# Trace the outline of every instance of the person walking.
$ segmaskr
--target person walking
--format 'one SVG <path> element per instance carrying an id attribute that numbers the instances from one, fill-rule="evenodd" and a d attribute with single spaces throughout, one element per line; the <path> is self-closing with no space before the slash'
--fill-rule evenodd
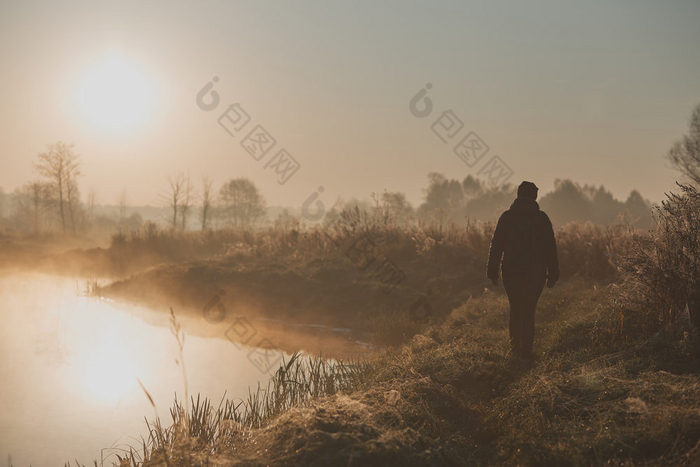
<path id="1" fill-rule="evenodd" d="M 509 330 L 512 356 L 519 359 L 522 365 L 530 365 L 532 361 L 532 349 L 535 331 L 534 320 L 536 305 L 545 284 L 551 289 L 559 279 L 559 269 L 555 236 L 550 219 L 540 208 L 536 201 L 538 189 L 534 183 L 524 180 L 518 187 L 517 196 L 510 208 L 500 216 L 491 241 L 487 270 L 487 276 L 497 287 L 501 268 L 504 287 L 510 304 Z"/>

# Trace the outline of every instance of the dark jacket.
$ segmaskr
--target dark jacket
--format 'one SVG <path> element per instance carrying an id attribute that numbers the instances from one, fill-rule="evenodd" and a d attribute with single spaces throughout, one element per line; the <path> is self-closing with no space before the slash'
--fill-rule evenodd
<path id="1" fill-rule="evenodd" d="M 535 275 L 539 277 L 547 277 L 555 283 L 559 277 L 559 270 L 556 243 L 551 222 L 546 214 L 540 210 L 536 201 L 526 198 L 517 198 L 509 209 L 500 216 L 491 243 L 487 271 L 487 277 L 493 279 L 499 278 L 499 269 L 502 260 L 502 267 L 503 275 L 512 277 L 530 275 Z"/>

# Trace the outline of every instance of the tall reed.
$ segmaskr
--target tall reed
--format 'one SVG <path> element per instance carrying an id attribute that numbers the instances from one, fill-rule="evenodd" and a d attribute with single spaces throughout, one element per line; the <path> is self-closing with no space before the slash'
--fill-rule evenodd
<path id="1" fill-rule="evenodd" d="M 364 362 L 349 363 L 302 355 L 298 352 L 292 355 L 288 361 L 284 361 L 264 388 L 259 386 L 254 390 L 249 390 L 248 396 L 241 400 L 230 400 L 224 395 L 217 405 L 199 395 L 191 397 L 187 407 L 183 401 L 176 398 L 170 410 L 172 424 L 166 428 L 157 420 L 152 423 L 147 421 L 148 439 L 144 441 L 143 465 L 182 461 L 181 456 L 189 456 L 198 453 L 202 455 L 214 455 L 221 452 L 231 452 L 253 430 L 264 426 L 276 417 L 293 408 L 308 406 L 315 398 L 342 393 L 347 393 L 364 387 L 370 376 L 371 366 Z"/>

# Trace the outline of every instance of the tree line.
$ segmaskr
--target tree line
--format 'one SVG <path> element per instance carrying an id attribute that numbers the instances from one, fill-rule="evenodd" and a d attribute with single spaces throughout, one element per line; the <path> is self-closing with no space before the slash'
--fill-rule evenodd
<path id="1" fill-rule="evenodd" d="M 39 155 L 35 167 L 38 178 L 24 185 L 8 196 L 0 193 L 0 219 L 9 211 L 9 217 L 3 220 L 4 227 L 24 233 L 35 234 L 53 232 L 68 234 L 86 233 L 94 230 L 118 231 L 139 229 L 144 222 L 138 213 L 128 214 L 129 209 L 126 192 L 122 192 L 110 219 L 95 214 L 95 194 L 89 193 L 85 202 L 81 201 L 79 188 L 80 162 L 71 145 L 60 142 L 50 146 L 48 151 Z M 447 224 L 462 224 L 473 221 L 495 221 L 517 196 L 515 185 L 491 186 L 471 175 L 461 180 L 449 179 L 439 173 L 429 173 L 423 202 L 415 208 L 401 192 L 372 193 L 369 200 L 339 200 L 325 213 L 322 222 L 329 225 L 336 221 L 343 211 L 354 209 L 367 212 L 383 223 L 406 226 L 418 223 Z M 253 182 L 246 178 L 232 178 L 216 189 L 211 180 L 205 178 L 196 187 L 189 176 L 179 173 L 168 178 L 165 190 L 161 195 L 160 224 L 179 231 L 225 228 L 249 228 L 268 223 L 281 228 L 297 228 L 305 221 L 297 209 L 285 209 L 274 219 L 268 219 L 267 201 Z M 634 190 L 625 201 L 618 200 L 602 186 L 581 185 L 569 180 L 555 180 L 555 189 L 540 198 L 540 205 L 549 215 L 555 225 L 562 225 L 574 221 L 602 224 L 625 223 L 641 228 L 649 228 L 652 223 L 650 203 Z"/>
<path id="2" fill-rule="evenodd" d="M 246 227 L 254 225 L 263 219 L 266 213 L 266 201 L 254 183 L 246 178 L 234 178 L 224 183 L 220 188 L 217 195 L 210 180 L 206 178 L 202 180 L 201 190 L 198 194 L 193 187 L 189 176 L 180 173 L 168 179 L 168 190 L 165 198 L 171 214 L 168 223 L 172 229 L 188 230 L 190 217 L 196 204 L 199 212 L 199 229 L 206 230 L 215 225 L 230 227 Z"/>
<path id="3" fill-rule="evenodd" d="M 0 224 L 4 229 L 33 234 L 55 232 L 74 234 L 89 231 L 100 225 L 112 229 L 136 229 L 144 222 L 136 212 L 126 216 L 129 209 L 125 191 L 120 195 L 116 220 L 95 215 L 95 193 L 91 192 L 82 200 L 78 181 L 81 174 L 80 158 L 73 145 L 59 141 L 37 156 L 34 166 L 36 178 L 7 195 L 0 187 Z M 413 223 L 463 223 L 475 220 L 494 221 L 516 196 L 515 185 L 492 186 L 471 175 L 462 180 L 450 179 L 439 173 L 429 173 L 422 203 L 414 208 L 402 192 L 373 193 L 370 200 L 339 200 L 326 212 L 322 222 L 331 224 L 349 207 L 371 212 L 384 222 L 405 225 Z M 160 222 L 175 230 L 205 230 L 215 228 L 235 228 L 256 226 L 266 222 L 284 228 L 299 226 L 304 220 L 296 210 L 285 209 L 273 220 L 267 219 L 267 202 L 253 182 L 246 178 L 231 178 L 216 190 L 209 179 L 202 179 L 198 191 L 188 176 L 180 173 L 168 178 L 161 205 L 170 213 Z M 556 180 L 554 190 L 541 196 L 539 204 L 549 215 L 555 225 L 562 225 L 574 221 L 601 224 L 625 223 L 641 229 L 650 228 L 653 222 L 650 204 L 634 189 L 625 200 L 618 200 L 603 186 L 581 185 L 570 180 Z M 669 150 L 667 158 L 680 173 L 682 183 L 700 186 L 700 104 L 691 115 L 687 132 Z"/>
<path id="4" fill-rule="evenodd" d="M 72 235 L 89 232 L 100 227 L 106 230 L 127 230 L 139 228 L 144 223 L 138 213 L 127 214 L 129 209 L 126 191 L 121 192 L 118 202 L 118 214 L 112 219 L 96 215 L 95 192 L 90 192 L 82 202 L 79 181 L 81 170 L 80 158 L 73 145 L 59 141 L 49 146 L 47 151 L 39 154 L 34 164 L 36 178 L 7 195 L 0 188 L 0 224 L 4 229 L 26 234 L 60 233 Z M 171 213 L 164 221 L 174 230 L 191 230 L 190 221 L 198 207 L 200 224 L 194 227 L 204 230 L 217 226 L 222 227 L 238 227 L 254 225 L 264 217 L 266 212 L 266 201 L 252 181 L 245 178 L 234 178 L 224 183 L 216 194 L 210 180 L 204 179 L 199 194 L 194 188 L 189 176 L 181 174 L 168 178 L 167 192 L 163 203 Z"/>
<path id="5" fill-rule="evenodd" d="M 59 141 L 49 146 L 48 150 L 38 155 L 34 167 L 38 178 L 17 189 L 10 198 L 10 203 L 3 199 L 3 208 L 10 204 L 12 225 L 20 231 L 37 233 L 46 230 L 58 230 L 63 233 L 75 233 L 83 227 L 85 220 L 85 212 L 81 202 L 78 178 L 81 175 L 79 157 L 75 152 L 73 145 Z"/>

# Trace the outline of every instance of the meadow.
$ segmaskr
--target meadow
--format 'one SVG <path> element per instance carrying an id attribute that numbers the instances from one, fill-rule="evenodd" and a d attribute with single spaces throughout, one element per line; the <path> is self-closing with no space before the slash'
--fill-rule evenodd
<path id="1" fill-rule="evenodd" d="M 169 421 L 150 420 L 150 437 L 122 456 L 124 465 L 327 465 L 342 462 L 352 465 L 452 465 L 653 464 L 696 465 L 700 460 L 700 337 L 698 333 L 698 193 L 686 186 L 680 195 L 670 197 L 656 212 L 656 228 L 645 233 L 622 225 L 606 227 L 573 223 L 556 230 L 563 278 L 554 288 L 545 290 L 538 306 L 534 368 L 524 370 L 510 360 L 507 339 L 507 300 L 501 287 L 494 287 L 483 278 L 492 224 L 396 226 L 367 211 L 349 210 L 334 225 L 304 229 L 195 233 L 137 232 L 95 255 L 103 268 L 106 258 L 142 257 L 143 251 L 156 252 L 147 268 L 97 289 L 97 293 L 158 304 L 167 299 L 184 314 L 199 314 L 209 292 L 225 288 L 228 307 L 273 316 L 350 326 L 367 332 L 380 350 L 359 360 L 325 359 L 316 355 L 296 353 L 281 365 L 267 387 L 251 388 L 248 399 L 212 401 L 193 396 L 190 401 L 175 401 Z M 405 275 L 385 274 L 387 260 Z"/>

